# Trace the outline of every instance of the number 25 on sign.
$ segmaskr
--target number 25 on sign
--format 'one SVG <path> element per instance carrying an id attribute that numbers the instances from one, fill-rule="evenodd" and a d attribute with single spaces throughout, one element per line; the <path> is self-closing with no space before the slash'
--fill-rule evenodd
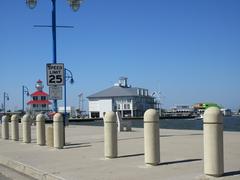
<path id="1" fill-rule="evenodd" d="M 47 75 L 47 85 L 49 86 L 64 85 L 64 64 L 62 63 L 58 63 L 56 64 L 48 64 L 46 65 Z"/>

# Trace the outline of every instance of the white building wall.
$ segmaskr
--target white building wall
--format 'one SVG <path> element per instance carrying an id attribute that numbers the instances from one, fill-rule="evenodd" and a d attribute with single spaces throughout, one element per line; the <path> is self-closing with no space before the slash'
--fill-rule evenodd
<path id="1" fill-rule="evenodd" d="M 97 100 L 89 100 L 89 112 L 94 112 L 95 111 L 99 112 L 100 111 L 99 106 L 99 101 Z"/>
<path id="2" fill-rule="evenodd" d="M 113 107 L 112 103 L 112 99 L 104 99 L 102 100 L 89 100 L 89 113 L 94 112 L 99 112 L 100 119 L 101 118 L 102 118 L 104 114 L 105 113 L 113 110 L 112 107 Z"/>
<path id="3" fill-rule="evenodd" d="M 106 99 L 104 100 L 99 100 L 99 104 L 100 114 L 101 119 L 104 115 L 104 113 L 114 110 L 111 108 L 113 107 L 112 103 L 112 99 Z"/>

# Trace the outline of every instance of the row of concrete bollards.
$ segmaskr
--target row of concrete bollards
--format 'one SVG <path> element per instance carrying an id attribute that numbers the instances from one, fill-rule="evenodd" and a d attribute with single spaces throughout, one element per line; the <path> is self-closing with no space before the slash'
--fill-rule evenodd
<path id="1" fill-rule="evenodd" d="M 45 128 L 45 118 L 43 114 L 38 114 L 36 118 L 36 130 L 37 144 L 41 146 L 45 145 L 59 149 L 62 149 L 64 145 L 63 140 L 63 118 L 61 114 L 57 112 L 54 116 L 53 121 L 53 127 L 48 127 L 47 129 L 47 133 L 46 135 Z M 22 125 L 22 133 L 23 143 L 31 143 L 31 118 L 29 114 L 27 114 L 22 117 L 21 123 Z M 11 139 L 15 141 L 19 141 L 19 117 L 16 115 L 12 115 L 11 118 Z M 2 139 L 9 139 L 9 116 L 6 115 L 2 117 Z"/>
<path id="2" fill-rule="evenodd" d="M 219 109 L 215 107 L 210 107 L 205 111 L 204 116 L 203 124 L 204 140 L 204 173 L 211 176 L 222 176 L 224 172 L 223 149 L 223 118 L 221 113 Z M 153 109 L 150 109 L 145 112 L 144 117 L 144 147 L 145 163 L 151 165 L 155 166 L 160 164 L 160 150 L 159 127 L 159 116 L 157 111 Z M 36 118 L 36 128 L 37 144 L 42 146 L 46 144 L 51 147 L 62 149 L 64 145 L 63 136 L 63 116 L 59 113 L 55 113 L 53 120 L 53 127 L 47 127 L 47 134 L 45 131 L 45 118 L 43 114 L 39 114 Z M 104 118 L 104 152 L 105 158 L 109 158 L 109 159 L 118 157 L 118 141 L 117 118 L 116 113 L 112 112 L 107 112 Z M 23 137 L 23 143 L 31 143 L 31 120 L 30 115 L 27 114 L 22 117 Z M 11 116 L 12 140 L 17 141 L 19 140 L 19 129 L 18 116 L 16 115 Z M 9 139 L 9 116 L 2 116 L 2 139 Z"/>
<path id="3" fill-rule="evenodd" d="M 224 171 L 223 152 L 223 119 L 222 115 L 220 111 L 217 107 L 210 107 L 205 111 L 204 116 L 203 126 L 204 132 L 204 173 L 207 175 L 214 176 L 218 177 L 223 175 Z M 160 150 L 159 127 L 159 115 L 157 111 L 153 109 L 150 109 L 145 112 L 144 117 L 144 147 L 145 163 L 151 165 L 155 166 L 160 164 Z M 112 112 L 107 112 L 104 118 L 104 148 L 105 158 L 111 159 L 112 158 L 117 158 L 118 154 L 118 141 L 117 120 L 116 113 Z"/>

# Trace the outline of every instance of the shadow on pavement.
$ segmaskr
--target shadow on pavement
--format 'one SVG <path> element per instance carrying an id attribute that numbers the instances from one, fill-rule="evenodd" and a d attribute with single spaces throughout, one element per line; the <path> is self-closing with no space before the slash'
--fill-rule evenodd
<path id="1" fill-rule="evenodd" d="M 91 143 L 66 143 L 65 146 L 74 146 L 83 145 L 87 145 L 85 144 L 89 145 Z"/>
<path id="2" fill-rule="evenodd" d="M 158 164 L 161 165 L 168 165 L 182 163 L 192 162 L 196 161 L 200 161 L 203 159 L 189 159 L 185 160 L 181 160 L 177 161 L 165 162 Z"/>
<path id="3" fill-rule="evenodd" d="M 223 174 L 224 177 L 231 176 L 240 175 L 240 170 L 237 171 L 227 172 Z"/>
<path id="4" fill-rule="evenodd" d="M 129 155 L 118 156 L 117 158 L 125 158 L 130 157 L 143 156 L 144 154 L 145 153 L 141 153 L 137 154 L 133 154 Z"/>
<path id="5" fill-rule="evenodd" d="M 78 148 L 89 147 L 93 146 L 89 143 L 66 143 L 66 146 L 65 144 L 64 149 L 71 149 Z"/>

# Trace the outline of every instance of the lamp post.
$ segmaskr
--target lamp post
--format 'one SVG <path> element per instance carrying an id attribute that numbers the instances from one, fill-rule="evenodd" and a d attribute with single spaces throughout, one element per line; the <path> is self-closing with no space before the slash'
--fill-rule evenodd
<path id="1" fill-rule="evenodd" d="M 66 104 L 67 100 L 66 93 L 67 89 L 66 88 L 66 84 L 67 80 L 71 79 L 70 80 L 70 84 L 73 84 L 74 82 L 73 75 L 71 71 L 66 68 L 64 68 L 64 117 L 63 115 L 64 120 L 63 125 L 64 125 L 63 130 L 63 142 L 65 146 L 65 127 L 67 123 L 67 117 Z"/>
<path id="2" fill-rule="evenodd" d="M 4 96 L 3 101 L 4 99 L 3 106 L 3 111 L 5 115 L 6 109 L 6 104 L 5 104 L 7 99 L 8 101 L 9 99 L 9 95 L 5 92 L 4 91 Z"/>
<path id="3" fill-rule="evenodd" d="M 52 2 L 52 30 L 53 46 L 53 63 L 56 64 L 57 62 L 57 55 L 56 38 L 56 6 L 56 0 L 51 0 Z M 73 11 L 77 11 L 79 9 L 80 5 L 83 1 L 84 0 L 67 0 L 69 4 Z M 34 9 L 37 4 L 37 0 L 26 0 L 26 3 L 30 9 Z M 54 103 L 54 107 L 53 108 L 56 113 L 57 111 L 57 100 L 54 100 L 53 105 Z M 50 26 L 45 26 L 48 27 Z"/>
<path id="4" fill-rule="evenodd" d="M 74 82 L 73 75 L 71 71 L 69 69 L 65 68 L 64 69 L 64 77 L 65 75 L 64 82 L 64 126 L 66 126 L 67 122 L 67 115 L 66 106 L 67 100 L 66 93 L 67 91 L 66 86 L 67 84 L 65 83 L 69 80 L 70 80 L 70 84 L 73 84 Z"/>
<path id="5" fill-rule="evenodd" d="M 25 110 L 24 105 L 25 103 L 24 98 L 25 93 L 28 97 L 29 95 L 29 91 L 27 87 L 23 85 L 22 88 L 22 111 L 24 114 L 24 108 Z"/>

